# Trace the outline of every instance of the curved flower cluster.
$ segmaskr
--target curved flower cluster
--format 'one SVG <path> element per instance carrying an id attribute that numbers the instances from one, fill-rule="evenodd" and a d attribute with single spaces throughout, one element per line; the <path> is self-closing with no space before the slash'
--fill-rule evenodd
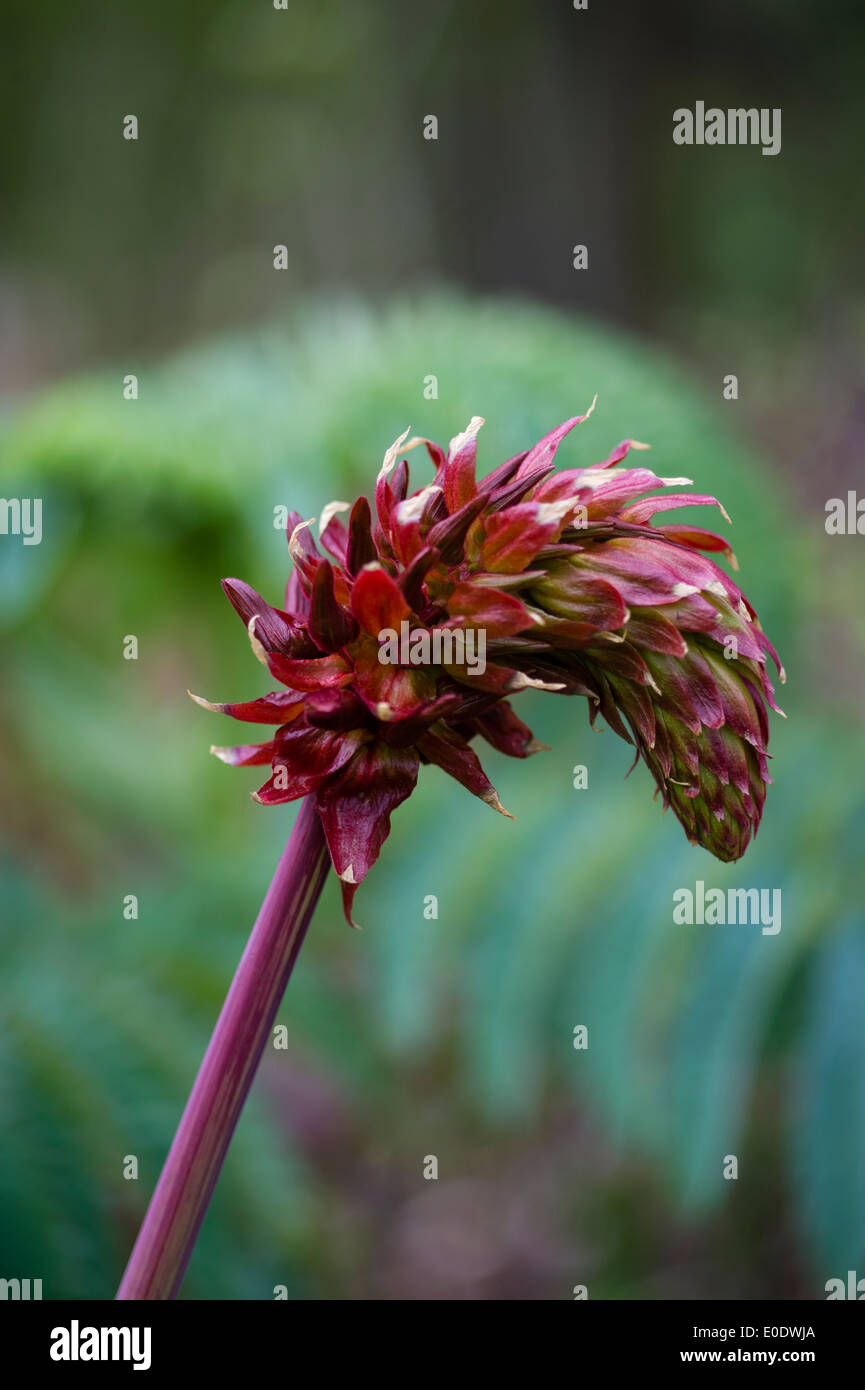
<path id="1" fill-rule="evenodd" d="M 588 698 L 591 722 L 599 715 L 641 755 L 690 838 L 725 861 L 740 857 L 760 822 L 768 778 L 768 704 L 777 709 L 767 671 L 767 654 L 782 669 L 752 607 L 734 582 L 703 551 L 736 560 L 722 536 L 690 525 L 652 525 L 655 514 L 697 504 L 720 505 L 714 498 L 671 490 L 691 480 L 659 477 L 646 468 L 616 468 L 631 450 L 648 447 L 628 439 L 595 466 L 554 472 L 556 448 L 583 416 L 569 419 L 534 445 L 476 481 L 477 418 L 443 450 L 429 440 L 401 436 L 386 454 L 375 487 L 375 518 L 366 499 L 326 506 L 319 523 L 319 551 L 306 522 L 291 514 L 288 545 L 294 564 L 283 609 L 273 608 L 242 580 L 224 580 L 225 593 L 246 625 L 255 653 L 283 688 L 245 703 L 201 704 L 247 722 L 279 726 L 268 742 L 211 750 L 234 766 L 270 765 L 271 775 L 254 797 L 268 806 L 314 794 L 350 923 L 353 897 L 389 833 L 391 812 L 414 790 L 420 763 L 434 763 L 507 816 L 470 743 L 478 735 L 504 754 L 522 758 L 542 748 L 507 699 L 530 686 Z M 391 665 L 380 661 L 381 634 L 406 623 L 431 635 L 473 629 L 485 634 L 487 661 Z M 436 471 L 432 483 L 411 493 L 405 452 L 423 444 Z"/>

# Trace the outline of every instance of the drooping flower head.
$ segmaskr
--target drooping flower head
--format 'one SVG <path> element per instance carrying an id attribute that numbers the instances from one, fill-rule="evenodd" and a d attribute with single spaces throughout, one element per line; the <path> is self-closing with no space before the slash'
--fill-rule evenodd
<path id="1" fill-rule="evenodd" d="M 254 796 L 266 806 L 314 795 L 350 923 L 353 898 L 389 833 L 391 812 L 415 789 L 420 763 L 433 763 L 507 816 L 470 743 L 478 736 L 503 753 L 524 758 L 543 747 L 511 708 L 509 698 L 530 687 L 587 697 L 591 723 L 599 716 L 641 755 L 690 839 L 725 861 L 740 858 L 759 824 L 767 786 L 768 705 L 777 710 L 766 657 L 784 672 L 749 603 L 735 583 L 708 555 L 720 554 L 736 569 L 735 557 L 721 535 L 691 525 L 653 525 L 655 515 L 697 504 L 722 507 L 713 497 L 676 491 L 690 479 L 658 477 L 646 468 L 618 468 L 630 450 L 649 447 L 626 439 L 599 465 L 554 471 L 558 444 L 586 415 L 569 419 L 534 445 L 476 481 L 477 416 L 445 451 L 427 439 L 400 437 L 386 453 L 375 487 L 375 518 L 366 498 L 325 507 L 315 541 L 309 523 L 292 513 L 287 531 L 293 565 L 283 609 L 274 608 L 240 579 L 222 581 L 228 598 L 246 625 L 254 652 L 282 688 L 248 702 L 204 705 L 244 721 L 278 726 L 268 742 L 211 750 L 234 766 L 270 765 L 271 775 Z M 424 444 L 435 471 L 431 483 L 411 492 L 405 452 Z M 469 633 L 483 637 L 485 661 L 469 660 Z M 392 634 L 408 635 L 393 659 Z"/>

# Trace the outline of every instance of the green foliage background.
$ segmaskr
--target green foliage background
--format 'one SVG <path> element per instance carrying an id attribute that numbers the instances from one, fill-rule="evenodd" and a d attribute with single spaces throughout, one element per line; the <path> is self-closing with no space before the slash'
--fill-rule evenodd
<path id="1" fill-rule="evenodd" d="M 522 765 L 485 752 L 485 765 L 516 822 L 504 822 L 433 768 L 425 770 L 357 904 L 363 933 L 349 933 L 330 885 L 282 1009 L 291 1048 L 267 1056 L 185 1283 L 185 1298 L 270 1298 L 279 1283 L 294 1297 L 566 1297 L 579 1281 L 596 1297 L 822 1297 L 825 1280 L 865 1266 L 865 933 L 862 922 L 861 566 L 854 538 L 826 538 L 822 514 L 796 516 L 787 484 L 737 439 L 735 403 L 708 404 L 683 367 L 612 331 L 520 303 L 431 293 L 376 309 L 350 299 L 307 300 L 267 327 L 140 368 L 140 400 L 124 402 L 117 368 L 63 384 L 6 415 L 0 435 L 4 495 L 44 498 L 44 543 L 0 546 L 4 662 L 0 718 L 5 837 L 0 1109 L 0 1273 L 44 1278 L 45 1297 L 110 1298 L 241 948 L 290 825 L 290 813 L 252 804 L 256 773 L 229 770 L 206 755 L 210 742 L 232 742 L 234 729 L 186 700 L 186 687 L 215 700 L 250 697 L 268 688 L 217 582 L 236 573 L 278 603 L 289 565 L 274 506 L 317 515 L 325 501 L 370 490 L 384 449 L 406 426 L 445 443 L 479 413 L 484 472 L 599 395 L 596 412 L 562 447 L 563 467 L 596 461 L 627 435 L 651 442 L 656 472 L 689 477 L 728 506 L 743 584 L 787 664 L 786 721 L 773 719 L 774 785 L 761 832 L 741 865 L 722 866 L 692 846 L 652 800 L 650 779 L 612 732 L 591 733 L 583 702 L 533 693 L 519 710 L 552 750 Z M 673 926 L 672 892 L 700 878 L 708 885 L 782 888 L 783 931 Z M 440 1182 L 421 1179 L 425 1154 L 439 1156 Z M 721 1179 L 726 1154 L 739 1155 L 739 1182 Z M 139 661 L 122 660 L 124 635 L 139 636 Z M 139 1156 L 139 1182 L 121 1177 L 126 1154 Z M 572 789 L 574 764 L 588 765 L 589 790 Z M 140 919 L 124 921 L 122 900 L 137 893 Z M 422 917 L 427 893 L 439 895 L 439 921 Z M 588 1051 L 571 1046 L 576 1024 L 589 1025 Z M 438 375 L 439 400 L 422 398 L 427 374 Z"/>

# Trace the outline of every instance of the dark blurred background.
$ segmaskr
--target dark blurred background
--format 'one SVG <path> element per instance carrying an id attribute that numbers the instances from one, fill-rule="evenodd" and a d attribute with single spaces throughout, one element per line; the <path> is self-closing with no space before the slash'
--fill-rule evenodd
<path id="1" fill-rule="evenodd" d="M 773 730 L 775 782 L 761 834 L 741 865 L 725 869 L 682 839 L 615 738 L 590 734 L 581 704 L 532 695 L 521 712 L 554 751 L 523 766 L 486 759 L 515 827 L 428 772 L 357 901 L 363 934 L 346 931 L 333 892 L 326 895 L 281 1013 L 292 1045 L 267 1057 L 188 1275 L 186 1297 L 268 1299 L 277 1283 L 302 1298 L 568 1298 L 578 1282 L 594 1297 L 821 1298 L 826 1279 L 865 1269 L 865 939 L 862 918 L 863 538 L 825 534 L 825 501 L 862 485 L 864 299 L 861 267 L 864 11 L 817 0 L 571 4 L 332 2 L 42 5 L 6 0 L 0 111 L 0 481 L 4 495 L 43 498 L 43 544 L 0 535 L 3 1012 L 0 1034 L 0 1277 L 43 1277 L 46 1297 L 110 1298 L 291 816 L 249 803 L 256 776 L 209 762 L 206 748 L 234 734 L 185 700 L 187 687 L 218 701 L 265 689 L 217 581 L 237 573 L 277 602 L 289 565 L 274 506 L 316 514 L 327 500 L 369 490 L 385 447 L 407 425 L 444 443 L 480 413 L 484 472 L 599 396 L 598 410 L 561 451 L 564 467 L 596 461 L 626 435 L 651 441 L 656 472 L 686 475 L 729 507 L 742 581 L 791 674 Z M 784 929 L 673 927 L 671 893 L 694 882 L 783 888 Z M 672 112 L 695 104 L 782 109 L 782 151 L 673 145 Z M 574 791 L 570 768 L 589 765 L 589 790 Z M 589 1051 L 572 1050 L 575 1024 L 589 1025 Z M 739 1181 L 721 1179 L 726 1154 L 739 1155 Z M 423 919 L 425 894 L 439 894 L 440 920 Z M 122 660 L 125 635 L 139 636 L 139 661 Z M 439 1181 L 422 1178 L 426 1154 L 439 1156 Z M 126 374 L 139 376 L 139 399 L 122 399 Z M 138 116 L 139 140 L 122 139 L 125 115 Z M 139 1157 L 139 1180 L 123 1180 L 126 1154 Z M 721 397 L 726 374 L 738 375 L 739 399 Z M 588 247 L 588 270 L 573 269 L 574 245 Z M 139 896 L 138 920 L 122 917 L 128 893 Z M 287 246 L 287 269 L 273 269 L 273 245 Z"/>

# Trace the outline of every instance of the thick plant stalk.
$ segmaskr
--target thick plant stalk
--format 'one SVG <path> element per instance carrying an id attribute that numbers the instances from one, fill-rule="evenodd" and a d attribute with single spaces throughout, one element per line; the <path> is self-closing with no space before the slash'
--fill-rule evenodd
<path id="1" fill-rule="evenodd" d="M 235 1128 L 254 1077 L 297 955 L 331 864 L 314 798 L 305 798 L 229 990 L 117 1294 L 119 1300 L 170 1300 L 177 1295 Z"/>

